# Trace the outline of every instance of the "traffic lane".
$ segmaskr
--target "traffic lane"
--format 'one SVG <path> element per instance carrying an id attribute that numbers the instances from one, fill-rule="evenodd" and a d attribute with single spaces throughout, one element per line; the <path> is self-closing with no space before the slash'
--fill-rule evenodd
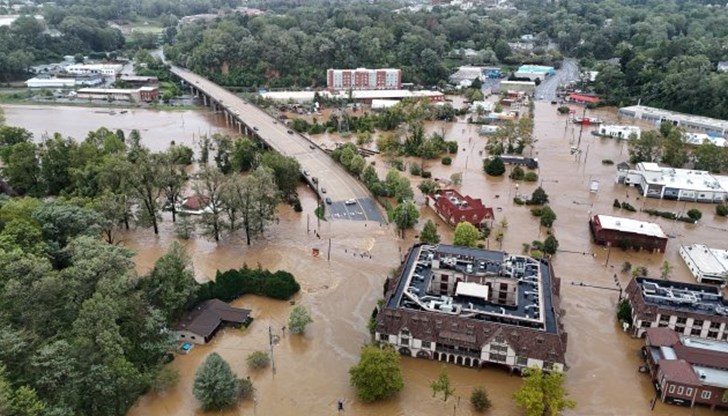
<path id="1" fill-rule="evenodd" d="M 330 217 L 338 219 L 345 219 L 359 221 L 372 221 L 381 223 L 385 222 L 380 211 L 377 207 L 376 202 L 371 198 L 362 198 L 356 200 L 337 201 L 331 200 L 331 203 L 327 203 L 328 211 Z M 353 203 L 348 202 L 353 201 Z"/>

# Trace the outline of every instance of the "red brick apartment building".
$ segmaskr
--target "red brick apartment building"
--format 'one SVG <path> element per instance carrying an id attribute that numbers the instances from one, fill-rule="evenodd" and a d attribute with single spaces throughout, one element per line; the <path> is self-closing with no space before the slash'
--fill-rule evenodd
<path id="1" fill-rule="evenodd" d="M 480 199 L 475 199 L 468 196 L 464 196 L 454 189 L 444 189 L 427 196 L 427 204 L 430 205 L 430 200 L 434 201 L 431 206 L 436 213 L 446 222 L 451 226 L 455 226 L 461 222 L 466 221 L 479 228 L 488 220 L 494 219 L 494 213 L 492 208 L 485 207 Z"/>
<path id="2" fill-rule="evenodd" d="M 719 341 L 696 338 L 678 334 L 670 328 L 659 327 L 647 329 L 645 343 L 642 351 L 659 398 L 663 402 L 693 407 L 697 404 L 708 406 L 713 410 L 717 407 L 728 408 L 728 343 Z"/>
<path id="3" fill-rule="evenodd" d="M 401 89 L 401 70 L 388 68 L 380 69 L 375 69 L 360 68 L 356 69 L 329 69 L 327 72 L 327 87 L 330 91 L 353 90 L 381 90 L 388 89 L 392 90 Z"/>

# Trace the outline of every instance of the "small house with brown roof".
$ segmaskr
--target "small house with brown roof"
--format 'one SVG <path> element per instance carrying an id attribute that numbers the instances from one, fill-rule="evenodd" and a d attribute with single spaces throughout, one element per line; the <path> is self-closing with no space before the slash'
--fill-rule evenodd
<path id="1" fill-rule="evenodd" d="M 670 328 L 659 327 L 646 330 L 645 345 L 642 349 L 654 385 L 662 402 L 693 406 L 697 404 L 709 406 L 713 409 L 717 407 L 728 408 L 728 343 L 719 341 L 696 338 L 678 334 Z"/>
<path id="2" fill-rule="evenodd" d="M 204 344 L 210 341 L 217 331 L 222 327 L 226 326 L 239 327 L 248 323 L 250 319 L 250 310 L 233 307 L 226 303 L 218 299 L 210 299 L 201 303 L 186 313 L 176 324 L 175 329 L 178 340 L 200 344 Z"/>
<path id="3" fill-rule="evenodd" d="M 469 196 L 463 196 L 457 190 L 451 189 L 436 190 L 434 193 L 427 196 L 427 204 L 430 205 L 430 199 L 432 203 L 431 207 L 445 222 L 454 227 L 461 222 L 468 222 L 479 228 L 488 220 L 493 220 L 494 216 L 493 209 L 485 206 L 480 199 L 476 199 Z"/>

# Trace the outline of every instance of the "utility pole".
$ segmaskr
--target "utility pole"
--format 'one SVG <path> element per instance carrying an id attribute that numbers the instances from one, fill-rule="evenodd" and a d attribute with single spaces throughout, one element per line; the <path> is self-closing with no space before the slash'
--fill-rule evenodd
<path id="1" fill-rule="evenodd" d="M 307 214 L 307 234 L 311 233 L 310 232 L 310 214 Z"/>
<path id="2" fill-rule="evenodd" d="M 580 124 L 581 125 L 578 140 L 577 149 L 578 147 L 579 149 L 583 131 L 585 114 L 587 109 L 586 105 L 585 104 L 582 116 L 582 120 Z"/>
<path id="3" fill-rule="evenodd" d="M 331 239 L 330 237 L 328 243 L 328 248 L 327 261 L 331 262 L 330 261 L 331 245 Z"/>
<path id="4" fill-rule="evenodd" d="M 273 341 L 272 328 L 273 327 L 269 326 L 269 335 L 270 355 L 271 360 L 273 375 L 276 371 L 274 358 L 273 351 Z"/>

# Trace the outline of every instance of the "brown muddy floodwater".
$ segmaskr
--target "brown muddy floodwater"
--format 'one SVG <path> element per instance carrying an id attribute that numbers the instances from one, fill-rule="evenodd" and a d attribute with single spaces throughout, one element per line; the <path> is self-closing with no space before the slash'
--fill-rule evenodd
<path id="1" fill-rule="evenodd" d="M 312 213 L 316 205 L 315 195 L 303 186 L 299 187 L 304 213 L 295 213 L 288 207 L 279 207 L 280 222 L 269 227 L 264 236 L 249 247 L 235 237 L 216 244 L 199 237 L 184 242 L 200 282 L 213 278 L 216 270 L 247 265 L 291 271 L 301 283 L 303 289 L 294 301 L 309 308 L 315 321 L 302 336 L 281 335 L 292 304 L 248 296 L 235 301 L 236 305 L 252 309 L 255 320 L 247 331 L 231 330 L 218 334 L 209 345 L 195 347 L 189 355 L 179 356 L 170 364 L 180 372 L 180 384 L 163 395 L 148 393 L 130 410 L 129 416 L 203 415 L 190 391 L 195 371 L 207 355 L 213 351 L 223 355 L 240 377 L 250 375 L 256 388 L 256 400 L 242 403 L 239 407 L 217 415 L 334 415 L 337 400 L 344 400 L 347 415 L 472 415 L 468 400 L 472 387 L 485 386 L 494 404 L 490 415 L 518 415 L 511 399 L 521 380 L 498 369 L 471 369 L 449 366 L 449 372 L 456 389 L 454 398 L 445 403 L 432 397 L 429 385 L 439 372 L 440 363 L 410 358 L 402 359 L 406 387 L 397 397 L 386 402 L 368 405 L 358 402 L 348 382 L 348 369 L 357 362 L 359 348 L 369 340 L 365 322 L 381 293 L 383 280 L 399 264 L 401 253 L 413 242 L 415 233 L 411 231 L 403 242 L 392 230 L 377 223 L 334 221 L 320 223 L 320 240 L 310 230 L 319 227 Z M 665 259 L 674 266 L 671 280 L 693 281 L 678 255 L 679 244 L 698 242 L 725 249 L 726 222 L 715 217 L 713 205 L 638 199 L 635 191 L 614 183 L 615 167 L 601 164 L 602 159 L 626 160 L 626 143 L 593 137 L 586 128 L 581 139 L 582 157 L 571 156 L 569 148 L 578 142 L 579 128 L 565 122 L 549 103 L 536 103 L 534 156 L 539 158 L 542 183 L 558 216 L 553 230 L 563 250 L 554 257 L 554 268 L 562 280 L 562 304 L 568 336 L 566 387 L 579 406 L 568 415 L 713 415 L 707 408 L 690 409 L 659 404 L 650 412 L 649 403 L 655 393 L 648 376 L 638 373 L 640 340 L 632 339 L 621 331 L 614 318 L 618 292 L 571 285 L 583 281 L 605 287 L 616 287 L 614 274 L 624 288 L 630 278 L 619 271 L 622 262 L 646 266 L 654 277 Z M 171 112 L 131 110 L 125 115 L 96 113 L 99 109 L 68 107 L 4 106 L 8 124 L 29 128 L 37 138 L 46 132 L 81 138 L 89 131 L 102 127 L 140 130 L 145 144 L 157 151 L 167 147 L 170 141 L 192 145 L 195 137 L 224 130 L 223 121 L 204 111 Z M 464 174 L 461 192 L 482 198 L 487 205 L 496 207 L 495 229 L 504 217 L 508 220 L 501 249 L 519 253 L 523 243 L 546 237 L 527 208 L 512 204 L 514 194 L 530 194 L 539 184 L 515 183 L 507 178 L 487 178 L 482 172 L 481 150 L 486 139 L 477 135 L 477 127 L 458 122 L 428 125 L 429 131 L 444 130 L 447 139 L 460 142 L 460 149 L 449 168 L 436 161 L 425 162 L 434 177 L 447 178 L 456 171 Z M 589 216 L 598 212 L 659 222 L 668 234 L 674 234 L 664 255 L 606 250 L 591 243 L 587 223 Z M 125 235 L 125 244 L 135 250 L 138 271 L 145 274 L 175 238 L 170 219 L 166 216 L 158 237 L 147 230 L 136 230 Z M 636 207 L 648 206 L 668 210 L 701 209 L 704 215 L 699 226 L 673 222 L 612 209 L 613 199 L 627 200 Z M 281 338 L 274 348 L 275 370 L 249 371 L 244 361 L 250 352 L 268 349 L 268 327 Z M 452 232 L 426 207 L 419 228 L 427 217 L 437 221 L 445 242 L 451 241 Z M 589 193 L 589 184 L 594 179 L 601 181 L 598 194 Z M 613 111 L 595 113 L 600 118 L 616 121 Z M 323 144 L 342 140 L 337 137 L 313 137 Z M 376 159 L 379 175 L 387 171 L 383 160 Z M 316 247 L 323 254 L 315 259 L 310 253 Z M 331 238 L 331 260 L 325 259 Z M 415 190 L 417 202 L 424 202 L 419 191 Z M 498 248 L 499 242 L 488 241 L 490 248 Z"/>

